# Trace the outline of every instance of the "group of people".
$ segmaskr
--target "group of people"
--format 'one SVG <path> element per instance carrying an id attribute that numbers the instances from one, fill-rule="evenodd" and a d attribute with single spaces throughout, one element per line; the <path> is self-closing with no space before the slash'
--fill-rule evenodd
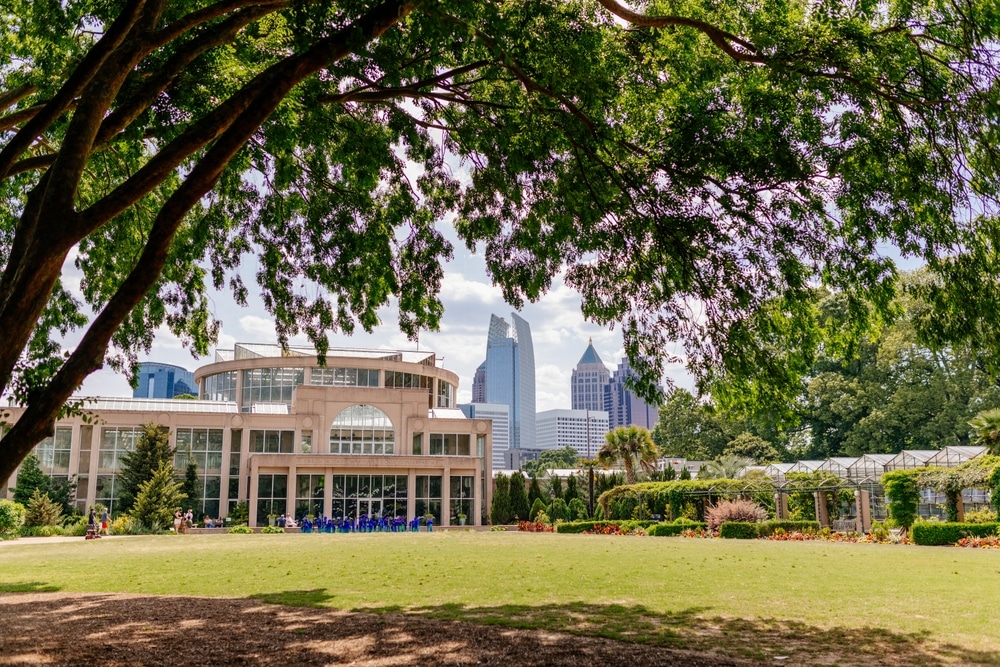
<path id="1" fill-rule="evenodd" d="M 189 508 L 185 513 L 181 509 L 177 509 L 174 514 L 174 529 L 175 533 L 186 533 L 187 530 L 194 527 L 194 515 L 193 510 Z"/>
<path id="2" fill-rule="evenodd" d="M 313 519 L 306 515 L 301 521 L 300 528 L 302 533 L 342 533 L 365 532 L 404 532 L 408 529 L 414 531 L 419 530 L 420 518 L 416 518 L 408 524 L 404 517 L 370 516 L 363 515 L 355 519 L 350 517 L 333 519 L 325 516 Z M 294 526 L 294 520 L 280 516 L 277 522 L 278 527 L 285 527 Z M 432 530 L 433 524 L 433 519 L 427 519 L 428 530 Z"/>
<path id="3" fill-rule="evenodd" d="M 97 520 L 96 508 L 91 507 L 88 517 L 88 521 L 87 538 L 109 535 L 109 514 L 106 508 L 102 510 L 99 524 Z"/>

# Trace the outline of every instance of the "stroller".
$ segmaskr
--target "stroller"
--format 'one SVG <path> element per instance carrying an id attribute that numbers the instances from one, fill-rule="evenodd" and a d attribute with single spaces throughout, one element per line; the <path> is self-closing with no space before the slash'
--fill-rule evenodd
<path id="1" fill-rule="evenodd" d="M 88 523 L 86 532 L 85 537 L 86 540 L 97 539 L 101 538 L 100 524 Z"/>

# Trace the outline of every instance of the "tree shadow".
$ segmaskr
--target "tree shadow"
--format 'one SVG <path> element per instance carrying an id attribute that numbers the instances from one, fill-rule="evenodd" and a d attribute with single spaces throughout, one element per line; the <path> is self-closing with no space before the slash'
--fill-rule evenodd
<path id="1" fill-rule="evenodd" d="M 889 665 L 1000 664 L 998 652 L 975 652 L 954 644 L 942 643 L 922 633 L 898 633 L 879 628 L 820 628 L 789 619 L 727 619 L 711 615 L 711 608 L 692 608 L 674 613 L 655 612 L 638 605 L 571 603 L 565 604 L 472 606 L 449 604 L 401 610 L 397 607 L 343 611 L 336 609 L 337 593 L 324 589 L 284 591 L 243 599 L 118 595 L 74 595 L 46 593 L 43 583 L 14 584 L 31 592 L 0 594 L 0 618 L 4 618 L 2 662 L 63 665 L 98 664 L 186 665 L 268 665 L 329 664 L 378 665 L 514 664 L 532 667 L 576 667 L 588 663 L 613 666 L 678 665 L 697 667 L 766 664 L 819 665 Z"/>
<path id="2" fill-rule="evenodd" d="M 41 582 L 18 582 L 8 583 L 0 582 L 0 594 L 9 593 L 55 592 L 62 590 L 57 586 Z"/>

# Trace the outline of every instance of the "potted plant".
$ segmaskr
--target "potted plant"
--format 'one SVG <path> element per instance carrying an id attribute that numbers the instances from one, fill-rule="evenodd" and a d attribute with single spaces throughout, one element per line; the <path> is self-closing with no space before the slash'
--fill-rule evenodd
<path id="1" fill-rule="evenodd" d="M 277 514 L 271 513 L 272 514 L 268 514 L 268 525 L 272 527 L 275 526 L 276 521 L 277 517 Z"/>
<path id="2" fill-rule="evenodd" d="M 463 513 L 459 513 L 457 516 L 459 524 L 460 525 L 466 525 L 467 515 Z"/>

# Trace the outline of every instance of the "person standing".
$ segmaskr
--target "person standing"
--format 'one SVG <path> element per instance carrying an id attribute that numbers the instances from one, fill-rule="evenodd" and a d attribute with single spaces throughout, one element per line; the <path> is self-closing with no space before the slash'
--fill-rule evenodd
<path id="1" fill-rule="evenodd" d="M 174 529 L 176 534 L 180 534 L 182 531 L 183 515 L 181 510 L 177 509 L 174 514 Z"/>
<path id="2" fill-rule="evenodd" d="M 102 511 L 101 520 L 101 532 L 104 536 L 109 534 L 109 514 L 106 508 Z"/>

